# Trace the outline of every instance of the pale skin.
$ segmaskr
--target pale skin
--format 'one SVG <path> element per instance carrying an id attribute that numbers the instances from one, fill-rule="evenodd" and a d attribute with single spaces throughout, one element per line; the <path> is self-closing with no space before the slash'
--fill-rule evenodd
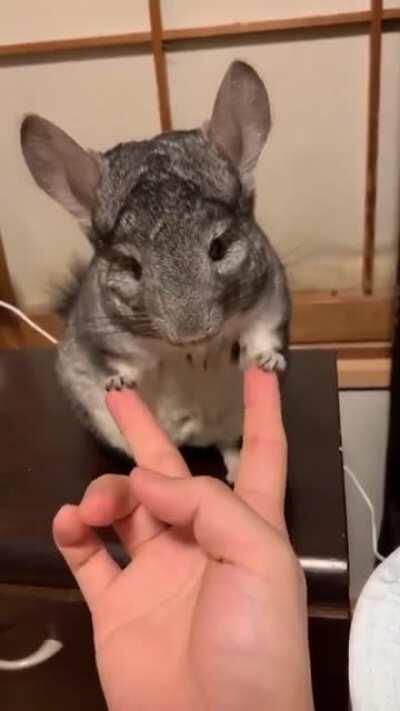
<path id="1" fill-rule="evenodd" d="M 116 711 L 313 711 L 307 635 L 306 593 L 303 574 L 290 544 L 283 515 L 286 480 L 286 443 L 281 417 L 277 377 L 252 368 L 245 375 L 244 444 L 234 490 L 209 477 L 192 478 L 182 458 L 134 391 L 109 392 L 106 402 L 138 464 L 129 477 L 109 474 L 91 482 L 78 506 L 64 505 L 54 519 L 54 539 L 75 577 L 89 607 L 93 621 L 97 665 L 108 708 Z M 134 558 L 123 571 L 111 558 L 91 527 L 113 525 L 126 551 Z"/>

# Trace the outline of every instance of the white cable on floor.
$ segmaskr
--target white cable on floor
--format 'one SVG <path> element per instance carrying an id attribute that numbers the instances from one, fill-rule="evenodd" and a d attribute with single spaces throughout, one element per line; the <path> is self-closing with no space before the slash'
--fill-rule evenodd
<path id="1" fill-rule="evenodd" d="M 371 525 L 372 535 L 372 546 L 373 552 L 376 558 L 381 561 L 385 561 L 385 557 L 380 554 L 378 550 L 377 539 L 377 528 L 375 518 L 375 510 L 373 505 L 370 499 L 355 475 L 351 469 L 346 465 L 342 465 L 345 472 L 350 478 L 354 484 L 364 500 L 370 512 Z"/>

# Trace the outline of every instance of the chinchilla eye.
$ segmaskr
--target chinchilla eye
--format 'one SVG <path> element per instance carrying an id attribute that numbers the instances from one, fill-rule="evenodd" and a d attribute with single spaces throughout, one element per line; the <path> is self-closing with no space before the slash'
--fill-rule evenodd
<path id="1" fill-rule="evenodd" d="M 133 257 L 129 259 L 130 264 L 130 268 L 136 280 L 140 280 L 142 273 L 142 267 L 138 260 L 137 260 Z"/>
<path id="2" fill-rule="evenodd" d="M 142 273 L 142 267 L 139 261 L 135 257 L 121 253 L 117 251 L 113 251 L 115 252 L 111 252 L 111 256 L 117 268 L 119 268 L 133 275 L 136 280 L 140 280 Z"/>
<path id="3" fill-rule="evenodd" d="M 212 261 L 218 261 L 222 260 L 225 255 L 227 248 L 221 238 L 215 238 L 212 242 L 209 249 L 209 256 Z"/>

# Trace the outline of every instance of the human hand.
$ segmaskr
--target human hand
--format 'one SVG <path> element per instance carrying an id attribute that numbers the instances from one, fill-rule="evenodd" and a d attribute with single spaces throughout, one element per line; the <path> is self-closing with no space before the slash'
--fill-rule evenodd
<path id="1" fill-rule="evenodd" d="M 91 611 L 99 675 L 110 711 L 291 711 L 310 711 L 313 707 L 309 667 L 305 581 L 287 536 L 283 512 L 286 478 L 286 443 L 281 419 L 279 395 L 276 377 L 253 368 L 245 376 L 245 410 L 243 448 L 234 493 L 224 484 L 208 477 L 192 478 L 179 452 L 174 448 L 135 392 L 110 392 L 107 397 L 108 406 L 132 450 L 138 465 L 129 476 L 106 475 L 91 482 L 79 506 L 65 505 L 54 518 L 55 541 L 75 577 Z M 113 525 L 124 548 L 133 559 L 123 571 L 111 558 L 92 527 Z"/>

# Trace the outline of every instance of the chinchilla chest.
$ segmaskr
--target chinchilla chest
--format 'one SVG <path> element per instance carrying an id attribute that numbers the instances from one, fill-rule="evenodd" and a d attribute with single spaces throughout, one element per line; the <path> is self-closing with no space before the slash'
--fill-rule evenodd
<path id="1" fill-rule="evenodd" d="M 139 387 L 140 393 L 172 440 L 178 444 L 191 444 L 195 446 L 206 446 L 210 444 L 223 443 L 229 444 L 241 437 L 243 407 L 242 398 L 242 374 L 237 364 L 232 362 L 230 348 L 225 347 L 212 351 L 198 346 L 190 350 L 177 348 L 177 352 L 163 354 L 156 369 L 149 370 L 144 374 Z"/>

